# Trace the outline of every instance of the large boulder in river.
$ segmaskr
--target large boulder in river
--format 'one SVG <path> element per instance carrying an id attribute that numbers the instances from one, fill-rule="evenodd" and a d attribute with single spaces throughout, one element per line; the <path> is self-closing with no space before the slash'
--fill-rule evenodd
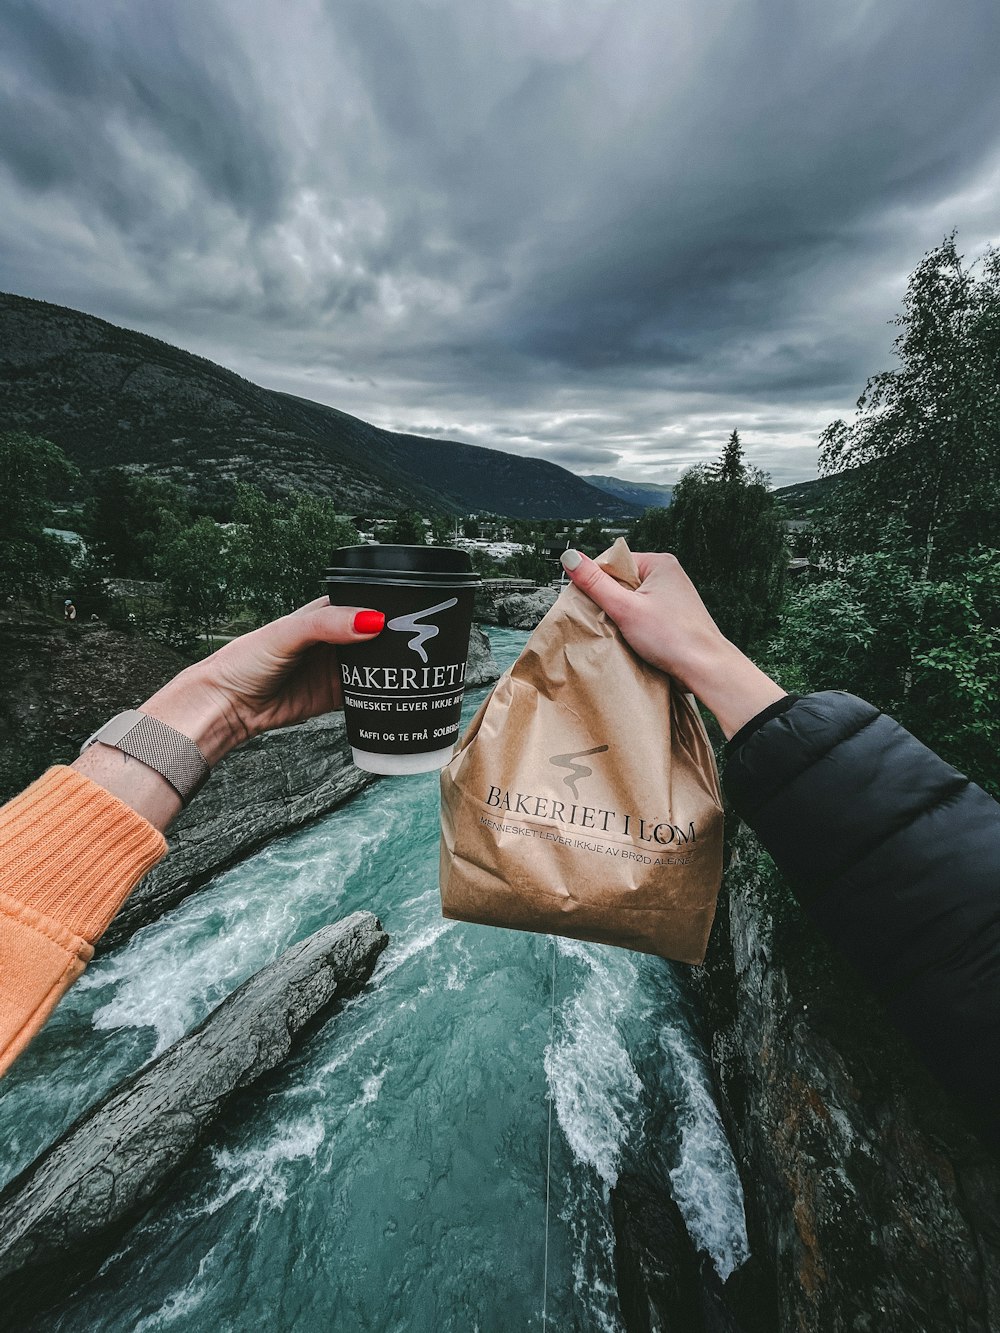
<path id="1" fill-rule="evenodd" d="M 469 651 L 465 683 L 468 688 L 473 688 L 490 683 L 498 679 L 501 673 L 499 666 L 494 657 L 488 636 L 478 625 L 473 624 L 471 628 Z"/>
<path id="2" fill-rule="evenodd" d="M 554 604 L 558 595 L 557 589 L 550 587 L 540 587 L 530 592 L 513 594 L 497 599 L 494 604 L 497 623 L 503 627 L 529 630 L 535 628 L 546 613 Z"/>
<path id="3" fill-rule="evenodd" d="M 266 843 L 331 811 L 376 779 L 353 765 L 342 713 L 323 715 L 298 725 L 267 732 L 233 751 L 216 767 L 209 782 L 172 825 L 169 832 L 170 853 L 137 886 L 100 941 L 100 950 L 116 946 L 138 929 L 159 916 L 226 867 L 238 861 Z"/>
<path id="4" fill-rule="evenodd" d="M 679 1210 L 666 1185 L 649 1174 L 628 1173 L 621 1176 L 611 1191 L 611 1210 L 615 1237 L 614 1260 L 617 1290 L 626 1333 L 705 1333 L 701 1314 L 697 1255 Z"/>
<path id="5" fill-rule="evenodd" d="M 626 1333 L 774 1333 L 778 1326 L 770 1273 L 752 1257 L 722 1283 L 709 1255 L 696 1249 L 665 1177 L 645 1163 L 636 1163 L 634 1168 L 622 1174 L 611 1191 L 611 1210 L 614 1233 L 614 1264 L 619 1304 Z"/>
<path id="6" fill-rule="evenodd" d="M 233 1098 L 283 1061 L 308 1027 L 336 1002 L 362 989 L 389 938 L 371 913 L 358 912 L 313 934 L 246 981 L 196 1028 L 87 1112 L 44 1153 L 0 1192 L 0 1308 L 4 1327 L 20 1327 L 19 1321 L 66 1294 L 81 1277 L 94 1271 L 202 1141 Z"/>

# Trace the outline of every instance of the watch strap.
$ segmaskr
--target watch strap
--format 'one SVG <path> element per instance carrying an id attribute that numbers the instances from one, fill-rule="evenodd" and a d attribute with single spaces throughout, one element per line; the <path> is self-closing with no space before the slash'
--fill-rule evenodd
<path id="1" fill-rule="evenodd" d="M 128 710 L 117 715 L 94 733 L 81 748 L 81 753 L 91 745 L 98 742 L 116 748 L 160 774 L 187 804 L 210 776 L 210 766 L 195 742 L 171 726 L 139 710 Z"/>

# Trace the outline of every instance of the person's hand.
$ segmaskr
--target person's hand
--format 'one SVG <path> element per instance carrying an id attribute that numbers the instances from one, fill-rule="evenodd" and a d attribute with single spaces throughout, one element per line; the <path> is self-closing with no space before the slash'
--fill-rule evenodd
<path id="1" fill-rule="evenodd" d="M 564 564 L 574 585 L 581 589 L 614 620 L 628 643 L 643 660 L 672 676 L 688 690 L 694 693 L 708 663 L 728 645 L 675 555 L 663 553 L 632 553 L 642 582 L 638 590 L 630 591 L 605 572 L 597 563 L 579 552 L 564 552 Z M 579 563 L 573 566 L 573 555 L 579 555 Z"/>
<path id="2" fill-rule="evenodd" d="M 264 731 L 288 725 L 343 707 L 336 645 L 366 641 L 381 631 L 385 618 L 381 612 L 350 607 L 331 606 L 324 596 L 292 613 L 231 641 L 202 661 L 184 670 L 140 708 L 194 739 L 212 765 L 237 744 Z"/>
<path id="3" fill-rule="evenodd" d="M 572 582 L 610 616 L 634 651 L 649 664 L 670 675 L 714 712 L 727 738 L 769 704 L 786 694 L 723 636 L 676 557 L 666 553 L 633 553 L 642 583 L 636 591 L 625 588 L 582 553 L 570 550 L 563 553 L 562 562 Z"/>
<path id="4" fill-rule="evenodd" d="M 381 612 L 350 607 L 331 607 L 324 596 L 293 613 L 234 640 L 177 675 L 139 708 L 193 739 L 211 766 L 241 742 L 266 730 L 291 724 L 343 707 L 335 645 L 366 641 L 381 631 L 385 618 Z M 72 766 L 116 795 L 162 831 L 180 810 L 180 799 L 167 781 L 147 766 L 129 761 L 119 750 L 98 743 L 88 748 Z"/>

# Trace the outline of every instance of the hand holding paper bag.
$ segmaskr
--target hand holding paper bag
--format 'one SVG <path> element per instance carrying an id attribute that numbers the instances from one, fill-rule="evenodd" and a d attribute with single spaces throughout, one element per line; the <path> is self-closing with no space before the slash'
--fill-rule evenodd
<path id="1" fill-rule="evenodd" d="M 722 808 L 714 757 L 694 700 L 666 675 L 638 657 L 611 618 L 577 588 L 568 585 L 477 714 L 442 777 L 441 894 L 445 916 L 609 943 L 692 963 L 703 961 L 721 877 Z M 629 547 L 620 539 L 597 563 L 624 588 L 637 590 L 641 579 Z"/>
<path id="2" fill-rule="evenodd" d="M 728 740 L 761 710 L 785 696 L 785 691 L 721 634 L 695 587 L 674 555 L 666 553 L 639 553 L 634 557 L 641 584 L 636 588 L 619 581 L 579 552 L 567 551 L 562 558 L 576 587 L 580 588 L 617 623 L 626 641 L 644 661 L 670 674 L 714 713 Z"/>

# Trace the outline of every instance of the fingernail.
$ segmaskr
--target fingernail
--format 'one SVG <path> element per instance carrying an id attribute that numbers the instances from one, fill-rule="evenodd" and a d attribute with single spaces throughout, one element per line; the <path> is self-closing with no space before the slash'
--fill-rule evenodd
<path id="1" fill-rule="evenodd" d="M 367 634 L 377 634 L 383 629 L 385 621 L 384 613 L 374 610 L 362 610 L 357 613 L 353 622 L 353 629 L 356 633 Z"/>
<path id="2" fill-rule="evenodd" d="M 560 557 L 561 565 L 568 571 L 574 571 L 581 563 L 583 558 L 580 552 L 571 548 L 564 551 Z"/>

